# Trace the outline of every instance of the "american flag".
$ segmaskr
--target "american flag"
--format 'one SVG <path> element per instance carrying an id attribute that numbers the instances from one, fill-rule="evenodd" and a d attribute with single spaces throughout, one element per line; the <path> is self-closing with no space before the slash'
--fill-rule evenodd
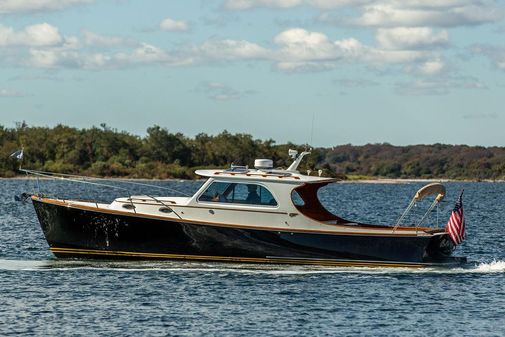
<path id="1" fill-rule="evenodd" d="M 465 238 L 465 224 L 463 206 L 462 196 L 464 191 L 462 191 L 458 199 L 452 212 L 449 220 L 446 226 L 446 230 L 454 243 L 457 245 L 461 243 Z"/>

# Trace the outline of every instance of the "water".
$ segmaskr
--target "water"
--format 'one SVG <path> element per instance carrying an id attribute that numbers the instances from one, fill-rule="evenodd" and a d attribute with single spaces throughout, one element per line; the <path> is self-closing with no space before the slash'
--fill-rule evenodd
<path id="1" fill-rule="evenodd" d="M 417 336 L 450 335 L 483 336 L 505 336 L 505 235 L 504 183 L 448 183 L 448 199 L 438 210 L 439 223 L 445 222 L 461 189 L 465 189 L 465 206 L 468 239 L 457 251 L 457 255 L 466 255 L 471 261 L 463 268 L 414 270 L 408 269 L 327 268 L 322 267 L 173 262 L 121 262 L 74 260 L 55 260 L 49 251 L 38 224 L 32 205 L 15 202 L 13 196 L 24 191 L 34 191 L 35 182 L 28 180 L 0 180 L 0 336 L 18 335 L 27 336 L 100 336 Z M 331 185 L 320 193 L 328 208 L 349 219 L 388 224 L 394 223 L 421 184 L 344 184 Z M 57 181 L 41 181 L 42 189 L 63 196 L 109 200 L 125 192 Z M 157 182 L 192 194 L 202 182 Z M 132 193 L 149 193 L 148 188 L 136 187 Z M 429 219 L 435 223 L 438 216 L 435 212 Z"/>

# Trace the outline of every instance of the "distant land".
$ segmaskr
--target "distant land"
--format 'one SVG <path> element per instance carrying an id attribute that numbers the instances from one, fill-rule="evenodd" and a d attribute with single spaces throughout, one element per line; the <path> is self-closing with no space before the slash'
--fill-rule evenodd
<path id="1" fill-rule="evenodd" d="M 104 124 L 99 127 L 80 129 L 62 125 L 51 127 L 32 127 L 23 122 L 12 128 L 0 127 L 0 177 L 14 177 L 20 175 L 16 170 L 18 163 L 9 155 L 24 146 L 23 167 L 32 169 L 63 173 L 108 177 L 159 179 L 175 178 L 195 179 L 194 169 L 206 167 L 227 167 L 231 164 L 252 166 L 256 158 L 273 158 L 275 167 L 288 167 L 291 161 L 287 154 L 289 148 L 303 150 L 307 146 L 294 144 L 276 144 L 274 140 L 258 140 L 247 134 L 232 134 L 226 131 L 216 135 L 199 134 L 192 138 L 179 133 L 175 133 L 156 125 L 147 129 L 147 134 L 143 137 L 114 129 Z M 323 170 L 323 175 L 353 180 L 381 178 L 404 179 L 499 180 L 505 180 L 505 148 L 439 144 L 399 146 L 384 143 L 358 146 L 348 144 L 327 148 L 315 148 L 299 169 Z"/>

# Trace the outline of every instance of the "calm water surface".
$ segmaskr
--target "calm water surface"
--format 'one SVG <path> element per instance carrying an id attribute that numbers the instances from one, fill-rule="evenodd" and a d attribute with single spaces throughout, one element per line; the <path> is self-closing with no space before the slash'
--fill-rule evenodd
<path id="1" fill-rule="evenodd" d="M 505 183 L 448 183 L 448 199 L 430 218 L 431 223 L 444 224 L 461 189 L 465 189 L 465 207 L 468 239 L 455 253 L 469 257 L 470 262 L 462 268 L 416 270 L 398 269 L 334 268 L 206 263 L 166 262 L 121 262 L 73 260 L 55 260 L 49 251 L 37 221 L 32 205 L 13 201 L 15 194 L 36 189 L 35 180 L 0 180 L 0 336 L 62 336 L 311 336 L 505 336 Z M 394 223 L 421 184 L 353 184 L 341 183 L 326 188 L 319 194 L 327 207 L 342 216 L 353 220 L 386 224 Z M 58 181 L 41 181 L 41 190 L 62 196 L 111 200 L 125 192 Z M 155 182 L 155 184 L 192 193 L 200 186 L 201 182 Z M 130 188 L 131 193 L 165 194 L 152 188 Z M 422 213 L 420 208 L 415 210 L 411 222 Z"/>

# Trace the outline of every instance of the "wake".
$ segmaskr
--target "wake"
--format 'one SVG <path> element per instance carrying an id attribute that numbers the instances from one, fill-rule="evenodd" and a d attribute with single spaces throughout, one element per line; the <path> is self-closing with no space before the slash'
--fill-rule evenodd
<path id="1" fill-rule="evenodd" d="M 464 267 L 448 268 L 422 268 L 418 269 L 404 268 L 375 268 L 353 267 L 330 267 L 308 266 L 278 265 L 226 263 L 210 262 L 193 262 L 171 261 L 156 262 L 148 261 L 118 261 L 70 260 L 20 260 L 0 259 L 0 271 L 39 272 L 56 272 L 86 270 L 92 271 L 97 270 L 101 271 L 108 270 L 112 272 L 150 272 L 155 271 L 177 273 L 239 273 L 250 274 L 283 275 L 328 274 L 352 273 L 357 274 L 475 274 L 498 274 L 505 273 L 505 261 L 497 260 L 489 262 L 473 263 L 469 262 Z"/>

